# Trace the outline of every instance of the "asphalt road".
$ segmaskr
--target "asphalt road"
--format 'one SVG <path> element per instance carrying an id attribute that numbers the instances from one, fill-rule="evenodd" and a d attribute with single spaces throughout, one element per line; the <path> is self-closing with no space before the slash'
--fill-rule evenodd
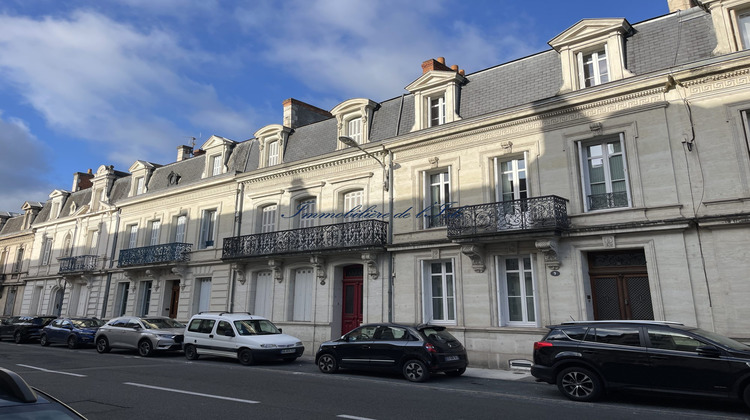
<path id="1" fill-rule="evenodd" d="M 42 347 L 37 344 L 18 345 L 3 340 L 0 344 L 0 366 L 16 371 L 30 384 L 46 391 L 64 401 L 90 419 L 241 419 L 248 418 L 271 419 L 398 419 L 402 418 L 447 419 L 660 419 L 731 419 L 750 418 L 750 412 L 740 403 L 661 397 L 646 395 L 617 394 L 595 404 L 576 403 L 563 398 L 554 386 L 526 380 L 509 381 L 468 376 L 457 378 L 436 375 L 428 383 L 410 383 L 398 375 L 341 373 L 327 375 L 320 373 L 308 355 L 291 364 L 269 363 L 249 367 L 232 360 L 208 358 L 188 362 L 181 353 L 163 354 L 143 359 L 132 352 L 114 350 L 108 354 L 99 354 L 93 349 L 70 350 L 64 347 Z"/>

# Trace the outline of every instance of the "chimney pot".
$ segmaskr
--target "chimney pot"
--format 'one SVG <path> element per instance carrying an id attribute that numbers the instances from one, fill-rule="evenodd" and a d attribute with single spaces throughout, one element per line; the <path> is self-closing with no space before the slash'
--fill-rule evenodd
<path id="1" fill-rule="evenodd" d="M 458 65 L 457 65 L 453 64 L 455 65 L 450 66 L 451 70 L 452 70 L 457 72 L 459 70 Z"/>
<path id="2" fill-rule="evenodd" d="M 443 57 L 438 57 L 436 61 L 442 64 L 445 64 L 445 58 Z"/>
<path id="3" fill-rule="evenodd" d="M 460 69 L 459 72 L 460 75 L 463 76 L 465 75 L 465 71 L 464 69 Z"/>

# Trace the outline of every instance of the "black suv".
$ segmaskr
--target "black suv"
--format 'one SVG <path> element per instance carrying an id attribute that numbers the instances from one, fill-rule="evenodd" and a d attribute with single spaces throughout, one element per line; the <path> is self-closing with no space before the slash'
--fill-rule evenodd
<path id="1" fill-rule="evenodd" d="M 566 323 L 548 327 L 550 330 L 541 341 L 534 343 L 532 374 L 537 380 L 557 385 L 562 394 L 574 401 L 595 401 L 608 389 L 630 389 L 666 392 L 689 395 L 741 399 L 750 407 L 750 347 L 721 335 L 676 323 L 653 321 L 592 321 Z"/>
<path id="2" fill-rule="evenodd" d="M 3 320 L 0 324 L 0 339 L 5 338 L 12 338 L 17 343 L 24 343 L 33 340 L 39 340 L 41 329 L 57 317 L 52 316 L 14 316 Z"/>

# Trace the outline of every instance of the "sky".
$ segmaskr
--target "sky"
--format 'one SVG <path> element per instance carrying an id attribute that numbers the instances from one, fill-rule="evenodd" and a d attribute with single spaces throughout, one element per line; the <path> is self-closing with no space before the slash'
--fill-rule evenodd
<path id="1" fill-rule="evenodd" d="M 468 74 L 549 49 L 547 42 L 583 18 L 625 18 L 633 24 L 669 13 L 666 0 L 605 1 L 601 0 L 489 0 L 485 1 L 309 0 L 269 1 L 167 0 L 0 0 L 0 211 L 20 212 L 24 201 L 46 201 L 53 189 L 71 190 L 74 172 L 96 171 L 101 164 L 126 172 L 137 159 L 165 165 L 176 160 L 178 146 L 194 143 L 199 148 L 212 134 L 243 142 L 267 124 L 282 124 L 283 101 L 291 97 L 327 110 L 350 98 L 367 98 L 379 102 L 405 94 L 405 87 L 420 76 L 422 61 L 444 56 L 448 65 L 456 64 Z"/>

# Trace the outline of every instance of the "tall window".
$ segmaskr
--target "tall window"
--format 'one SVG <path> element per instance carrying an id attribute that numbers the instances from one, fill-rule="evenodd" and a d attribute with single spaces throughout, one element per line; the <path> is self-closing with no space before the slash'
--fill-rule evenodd
<path id="1" fill-rule="evenodd" d="M 145 178 L 143 177 L 137 177 L 136 180 L 136 195 L 141 195 L 144 191 L 145 182 Z"/>
<path id="2" fill-rule="evenodd" d="M 5 272 L 5 267 L 7 256 L 7 252 L 6 250 L 2 250 L 1 252 L 0 250 L 0 274 L 6 273 Z"/>
<path id="3" fill-rule="evenodd" d="M 30 309 L 31 315 L 42 315 L 41 309 L 43 300 L 42 298 L 44 287 L 42 286 L 34 286 L 32 294 L 32 297 Z"/>
<path id="4" fill-rule="evenodd" d="M 13 272 L 16 273 L 20 273 L 22 269 L 23 264 L 24 250 L 23 248 L 18 248 L 17 253 L 17 257 L 13 267 Z"/>
<path id="5" fill-rule="evenodd" d="M 141 316 L 145 316 L 149 315 L 150 302 L 151 298 L 152 288 L 152 281 L 142 281 L 141 284 L 141 290 L 140 309 L 138 315 Z"/>
<path id="6" fill-rule="evenodd" d="M 278 206 L 275 204 L 263 207 L 261 211 L 261 232 L 263 233 L 272 232 L 276 231 L 277 210 Z"/>
<path id="7" fill-rule="evenodd" d="M 363 190 L 356 190 L 344 194 L 343 199 L 343 207 L 342 212 L 345 213 L 351 211 L 357 211 L 358 205 L 360 209 L 363 204 L 363 198 L 364 194 Z M 350 222 L 357 221 L 360 219 L 352 217 L 349 217 L 344 219 L 345 222 Z"/>
<path id="8" fill-rule="evenodd" d="M 316 202 L 315 198 L 307 198 L 302 200 L 298 201 L 298 205 L 297 209 L 301 209 L 298 216 L 298 228 L 304 228 L 311 227 L 315 226 L 315 218 L 310 216 L 316 213 Z"/>
<path id="9" fill-rule="evenodd" d="M 137 240 L 138 228 L 137 224 L 131 224 L 133 225 L 129 225 L 128 229 L 129 233 L 128 240 L 128 248 L 135 248 L 137 244 Z"/>
<path id="10" fill-rule="evenodd" d="M 272 141 L 267 144 L 268 152 L 267 166 L 277 165 L 279 162 L 279 141 Z"/>
<path id="11" fill-rule="evenodd" d="M 65 257 L 69 257 L 71 256 L 72 248 L 72 239 L 70 234 L 67 234 L 64 240 L 62 252 L 62 256 Z"/>
<path id="12" fill-rule="evenodd" d="M 610 140 L 594 143 L 579 143 L 579 151 L 582 164 L 581 166 L 584 189 L 586 210 L 594 210 L 624 207 L 629 207 L 630 201 L 627 179 L 627 173 L 622 136 L 618 139 Z"/>
<path id="13" fill-rule="evenodd" d="M 256 286 L 254 304 L 253 314 L 265 317 L 270 319 L 272 315 L 273 282 L 271 271 L 258 272 L 256 279 Z"/>
<path id="14" fill-rule="evenodd" d="M 210 310 L 211 286 L 212 281 L 211 278 L 196 278 L 196 282 L 198 290 L 196 292 L 197 299 L 196 306 L 196 312 L 202 312 Z"/>
<path id="15" fill-rule="evenodd" d="M 456 316 L 455 287 L 452 260 L 441 260 L 439 261 L 429 261 L 424 263 L 423 281 L 424 313 L 425 322 L 442 323 L 455 323 Z"/>
<path id="16" fill-rule="evenodd" d="M 121 282 L 117 284 L 116 299 L 116 303 L 114 316 L 121 316 L 125 315 L 127 307 L 128 296 L 129 292 L 129 282 Z"/>
<path id="17" fill-rule="evenodd" d="M 214 246 L 214 241 L 216 218 L 217 212 L 215 208 L 210 210 L 204 210 L 201 225 L 201 232 L 199 245 L 199 249 L 204 249 L 208 247 Z"/>
<path id="18" fill-rule="evenodd" d="M 212 176 L 220 175 L 222 172 L 222 166 L 221 155 L 219 154 L 220 155 L 215 155 L 211 157 L 211 172 Z"/>
<path id="19" fill-rule="evenodd" d="M 738 28 L 740 33 L 742 46 L 741 44 L 740 49 L 746 49 L 750 48 L 750 12 L 746 12 L 741 14 L 737 17 L 738 23 Z"/>
<path id="20" fill-rule="evenodd" d="M 532 261 L 529 256 L 520 257 L 498 258 L 498 284 L 500 317 L 502 325 L 515 325 L 536 326 L 536 307 L 534 281 Z"/>
<path id="21" fill-rule="evenodd" d="M 99 231 L 97 230 L 93 230 L 89 232 L 88 237 L 88 248 L 91 255 L 97 255 L 99 235 Z"/>
<path id="22" fill-rule="evenodd" d="M 42 264 L 43 265 L 48 265 L 50 261 L 51 250 L 52 246 L 52 238 L 44 238 L 43 243 Z"/>
<path id="23" fill-rule="evenodd" d="M 450 206 L 450 180 L 449 169 L 445 169 L 437 173 L 425 173 L 424 213 L 422 214 L 425 219 L 424 227 L 426 228 L 445 226 L 445 209 Z"/>
<path id="24" fill-rule="evenodd" d="M 527 173 L 525 158 L 514 159 L 505 161 L 500 161 L 495 157 L 495 166 L 496 202 L 503 202 L 528 198 Z"/>
<path id="25" fill-rule="evenodd" d="M 445 123 L 445 100 L 444 96 L 429 98 L 429 109 L 428 118 L 430 127 L 441 125 Z"/>
<path id="26" fill-rule="evenodd" d="M 151 222 L 150 235 L 150 244 L 151 246 L 158 245 L 159 243 L 160 226 L 161 222 L 158 220 L 156 220 Z"/>
<path id="27" fill-rule="evenodd" d="M 362 134 L 362 118 L 352 118 L 348 123 L 347 132 L 349 137 L 356 141 L 359 144 L 361 144 Z"/>
<path id="28" fill-rule="evenodd" d="M 292 321 L 312 321 L 312 304 L 313 296 L 314 274 L 312 268 L 304 268 L 295 270 L 293 289 Z"/>
<path id="29" fill-rule="evenodd" d="M 175 242 L 180 243 L 184 243 L 185 239 L 186 224 L 187 220 L 187 216 L 181 215 L 176 218 L 175 241 Z"/>
<path id="30" fill-rule="evenodd" d="M 604 49 L 587 54 L 580 53 L 578 54 L 579 66 L 579 77 L 583 86 L 588 87 L 595 86 L 609 81 L 608 63 L 606 49 Z"/>

